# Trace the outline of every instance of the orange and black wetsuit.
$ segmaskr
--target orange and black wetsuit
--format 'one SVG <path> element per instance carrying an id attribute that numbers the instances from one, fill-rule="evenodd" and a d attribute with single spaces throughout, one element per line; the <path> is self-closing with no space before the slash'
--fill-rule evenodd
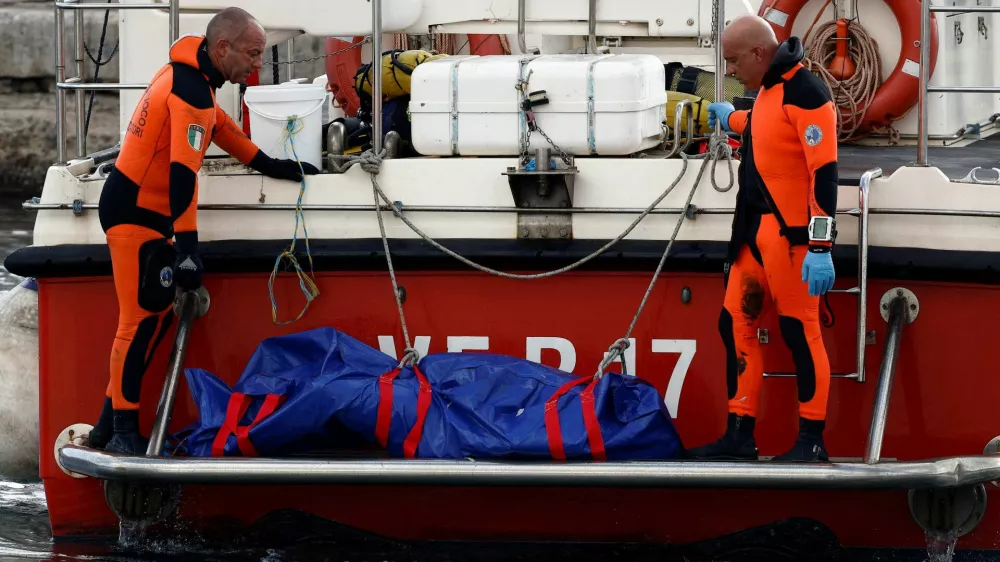
<path id="1" fill-rule="evenodd" d="M 742 448 L 745 455 L 718 455 L 757 457 L 752 437 L 763 380 L 764 367 L 757 332 L 761 317 L 772 304 L 777 310 L 782 337 L 792 352 L 797 377 L 801 436 L 795 447 L 810 447 L 809 438 L 814 437 L 821 446 L 830 384 L 830 366 L 821 333 L 818 296 L 811 296 L 802 274 L 806 252 L 829 252 L 833 242 L 810 242 L 806 227 L 813 216 L 835 217 L 838 186 L 836 109 L 826 86 L 800 63 L 803 57 L 802 43 L 794 37 L 780 45 L 751 110 L 734 112 L 729 116 L 728 127 L 742 136 L 739 188 L 725 275 L 727 291 L 718 326 L 727 351 L 727 375 L 729 422 L 726 436 L 750 436 Z M 701 449 L 701 456 L 735 447 L 724 439 Z M 795 448 L 783 457 L 799 456 Z"/>
<path id="2" fill-rule="evenodd" d="M 90 436 L 91 446 L 100 447 L 108 443 L 113 425 L 116 441 L 120 432 L 134 432 L 143 375 L 157 347 L 171 323 L 173 315 L 168 314 L 176 294 L 175 284 L 188 291 L 200 286 L 201 264 L 197 254 L 198 238 L 197 222 L 198 176 L 206 151 L 213 142 L 244 164 L 275 178 L 302 179 L 296 162 L 273 160 L 258 149 L 216 102 L 215 90 L 224 84 L 225 78 L 211 63 L 204 36 L 186 36 L 179 39 L 169 50 L 169 62 L 155 74 L 131 118 L 118 158 L 102 190 L 98 213 L 110 250 L 114 282 L 119 304 L 119 320 L 110 360 L 110 379 L 101 418 Z M 108 449 L 122 443 L 111 442 Z"/>

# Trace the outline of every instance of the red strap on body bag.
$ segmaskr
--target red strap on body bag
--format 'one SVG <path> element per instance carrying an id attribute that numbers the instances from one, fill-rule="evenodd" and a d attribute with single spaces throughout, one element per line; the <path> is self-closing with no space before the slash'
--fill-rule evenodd
<path id="1" fill-rule="evenodd" d="M 559 419 L 558 400 L 574 387 L 590 381 L 580 395 L 584 422 L 593 461 L 606 461 L 606 451 L 599 423 L 597 418 L 594 394 L 594 387 L 600 379 L 584 377 L 580 377 L 565 384 L 556 391 L 548 400 L 545 405 L 545 423 L 551 456 L 555 460 L 565 461 L 566 457 Z"/>
<path id="2" fill-rule="evenodd" d="M 254 419 L 249 425 L 240 426 L 239 422 L 246 413 L 254 397 L 242 393 L 234 392 L 231 396 L 228 404 L 226 417 L 213 442 L 212 451 L 213 456 L 224 456 L 225 445 L 230 435 L 235 435 L 237 439 L 237 444 L 242 454 L 248 457 L 257 456 L 257 452 L 249 438 L 250 430 L 272 413 L 284 402 L 285 396 L 274 394 L 267 394 L 262 405 Z"/>
<path id="3" fill-rule="evenodd" d="M 414 458 L 418 446 L 422 438 L 423 428 L 429 408 L 431 404 L 432 392 L 431 386 L 426 378 L 415 364 L 413 370 L 419 382 L 419 388 L 417 400 L 417 415 L 416 422 L 404 441 L 403 451 L 406 458 Z M 398 368 L 379 377 L 379 402 L 375 432 L 376 439 L 383 448 L 387 446 L 393 411 L 393 382 L 402 370 Z"/>

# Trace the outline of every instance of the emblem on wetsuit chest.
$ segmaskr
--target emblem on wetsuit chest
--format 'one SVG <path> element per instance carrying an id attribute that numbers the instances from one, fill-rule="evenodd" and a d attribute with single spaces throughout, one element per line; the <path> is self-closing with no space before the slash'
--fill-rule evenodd
<path id="1" fill-rule="evenodd" d="M 823 137 L 823 133 L 821 129 L 816 125 L 810 125 L 806 128 L 804 137 L 806 141 L 809 146 L 814 146 L 818 145 L 821 141 Z"/>
<path id="2" fill-rule="evenodd" d="M 195 150 L 199 151 L 202 149 L 202 145 L 205 133 L 205 129 L 199 125 L 195 124 L 190 124 L 187 133 L 187 139 L 190 146 Z"/>
<path id="3" fill-rule="evenodd" d="M 165 288 L 169 288 L 172 284 L 172 280 L 173 272 L 171 267 L 167 266 L 162 268 L 159 274 L 159 278 L 160 284 Z"/>

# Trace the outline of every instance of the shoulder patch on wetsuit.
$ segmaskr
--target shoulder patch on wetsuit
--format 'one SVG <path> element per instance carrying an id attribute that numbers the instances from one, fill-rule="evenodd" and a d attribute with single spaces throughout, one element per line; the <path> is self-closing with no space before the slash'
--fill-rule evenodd
<path id="1" fill-rule="evenodd" d="M 832 101 L 828 87 L 807 69 L 803 68 L 796 72 L 783 86 L 783 105 L 792 105 L 807 110 L 817 109 Z"/>
<path id="2" fill-rule="evenodd" d="M 804 135 L 806 143 L 810 146 L 817 146 L 822 140 L 823 136 L 823 132 L 821 128 L 814 124 L 809 124 L 806 128 Z"/>
<path id="3" fill-rule="evenodd" d="M 214 107 L 214 101 L 209 83 L 200 71 L 184 64 L 173 63 L 173 74 L 172 93 L 189 105 L 198 110 L 210 109 Z"/>
<path id="4" fill-rule="evenodd" d="M 202 150 L 205 133 L 205 129 L 201 125 L 195 124 L 189 124 L 187 131 L 187 140 L 192 149 L 198 151 Z"/>

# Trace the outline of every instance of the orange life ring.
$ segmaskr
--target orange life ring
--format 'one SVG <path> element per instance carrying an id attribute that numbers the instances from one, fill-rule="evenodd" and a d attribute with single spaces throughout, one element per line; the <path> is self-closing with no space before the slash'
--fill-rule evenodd
<path id="1" fill-rule="evenodd" d="M 356 114 L 360 107 L 360 101 L 354 89 L 354 78 L 358 69 L 362 64 L 362 49 L 358 48 L 334 56 L 326 57 L 325 65 L 328 82 L 331 92 L 348 117 Z M 335 52 L 365 39 L 362 35 L 354 38 L 350 42 L 332 37 L 326 38 L 326 53 Z"/>
<path id="2" fill-rule="evenodd" d="M 887 126 L 892 122 L 901 118 L 918 102 L 921 25 L 921 0 L 883 0 L 893 13 L 899 25 L 901 36 L 901 51 L 895 69 L 878 90 L 858 130 L 859 134 Z M 790 36 L 796 17 L 809 0 L 772 0 L 763 2 L 758 14 L 766 19 L 774 30 L 779 41 L 787 40 Z M 930 70 L 931 76 L 936 65 L 938 46 L 938 33 L 934 15 L 932 12 L 931 31 Z"/>

